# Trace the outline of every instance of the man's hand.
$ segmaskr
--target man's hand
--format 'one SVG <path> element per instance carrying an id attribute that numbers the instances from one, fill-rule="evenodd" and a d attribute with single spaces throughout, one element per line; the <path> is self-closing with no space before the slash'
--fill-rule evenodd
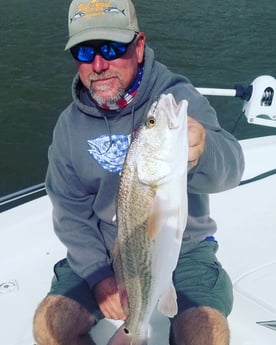
<path id="1" fill-rule="evenodd" d="M 126 316 L 121 306 L 121 304 L 115 277 L 108 277 L 97 284 L 94 288 L 94 294 L 97 302 L 101 311 L 106 318 L 117 320 L 125 320 Z"/>
<path id="2" fill-rule="evenodd" d="M 188 117 L 188 137 L 189 151 L 188 156 L 189 166 L 190 168 L 195 167 L 198 163 L 199 159 L 203 152 L 205 147 L 205 141 L 206 133 L 204 127 L 197 121 L 191 117 Z"/>

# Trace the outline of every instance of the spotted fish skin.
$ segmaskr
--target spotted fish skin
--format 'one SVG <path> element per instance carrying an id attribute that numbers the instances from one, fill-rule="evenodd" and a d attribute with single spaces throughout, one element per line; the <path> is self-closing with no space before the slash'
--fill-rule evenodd
<path id="1" fill-rule="evenodd" d="M 118 234 L 114 249 L 114 269 L 123 308 L 127 317 L 125 323 L 110 340 L 109 345 L 147 345 L 147 335 L 150 318 L 156 306 L 165 315 L 172 317 L 177 313 L 176 293 L 172 281 L 172 275 L 177 263 L 187 218 L 187 169 L 188 151 L 187 128 L 187 109 L 188 103 L 184 100 L 177 105 L 173 95 L 161 95 L 160 99 L 153 104 L 147 115 L 146 122 L 141 128 L 136 138 L 131 144 L 126 157 L 119 187 L 117 212 Z"/>

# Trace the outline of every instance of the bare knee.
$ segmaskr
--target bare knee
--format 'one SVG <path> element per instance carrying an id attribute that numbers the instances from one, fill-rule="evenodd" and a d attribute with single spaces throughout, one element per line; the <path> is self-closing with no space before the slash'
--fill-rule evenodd
<path id="1" fill-rule="evenodd" d="M 191 308 L 180 314 L 173 320 L 171 334 L 171 345 L 220 345 L 229 345 L 230 340 L 228 323 L 226 317 L 222 313 L 215 309 L 208 307 L 199 307 L 195 308 Z"/>
<path id="2" fill-rule="evenodd" d="M 83 337 L 86 337 L 90 329 L 95 323 L 94 317 L 80 305 L 76 302 L 63 296 L 57 295 L 46 297 L 41 303 L 37 309 L 34 318 L 33 328 L 34 336 L 38 344 L 39 345 L 48 345 L 77 344 L 82 342 L 76 339 Z"/>

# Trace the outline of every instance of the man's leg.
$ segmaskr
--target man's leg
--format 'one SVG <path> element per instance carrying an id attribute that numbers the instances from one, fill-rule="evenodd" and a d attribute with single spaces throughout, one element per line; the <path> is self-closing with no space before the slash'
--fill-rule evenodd
<path id="1" fill-rule="evenodd" d="M 78 303 L 66 297 L 58 295 L 53 295 L 45 298 L 39 306 L 34 317 L 34 325 L 33 330 L 35 339 L 38 345 L 93 345 L 94 343 L 88 333 L 95 323 L 95 320 L 89 312 Z"/>
<path id="2" fill-rule="evenodd" d="M 216 252 L 218 248 L 217 242 L 213 240 L 206 240 L 197 244 L 188 252 L 181 252 L 177 267 L 174 273 L 174 282 L 177 294 L 179 314 L 171 320 L 171 334 L 170 345 L 229 345 L 229 331 L 226 317 L 231 313 L 233 298 L 233 292 L 231 280 L 216 258 Z"/>
<path id="3" fill-rule="evenodd" d="M 58 262 L 54 268 L 55 275 L 53 279 L 51 289 L 47 297 L 41 303 L 38 307 L 34 317 L 33 332 L 38 345 L 92 345 L 94 344 L 88 332 L 103 316 L 95 300 L 92 292 L 86 281 L 82 279 L 73 272 L 66 259 Z"/>
<path id="4" fill-rule="evenodd" d="M 195 307 L 186 310 L 186 311 L 178 315 L 172 322 L 171 330 L 170 345 L 229 345 L 230 340 L 228 324 L 225 316 L 217 310 L 209 307 Z"/>

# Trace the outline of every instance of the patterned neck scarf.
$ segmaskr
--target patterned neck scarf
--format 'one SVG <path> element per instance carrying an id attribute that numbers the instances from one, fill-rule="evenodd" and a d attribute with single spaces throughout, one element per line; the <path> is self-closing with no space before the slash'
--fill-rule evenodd
<path id="1" fill-rule="evenodd" d="M 144 66 L 143 66 L 139 68 L 138 74 L 133 84 L 130 89 L 126 92 L 124 96 L 121 97 L 118 101 L 114 102 L 109 102 L 103 103 L 101 104 L 97 102 L 98 105 L 102 108 L 108 110 L 117 110 L 126 107 L 133 99 L 137 93 L 142 79 L 144 68 Z"/>

